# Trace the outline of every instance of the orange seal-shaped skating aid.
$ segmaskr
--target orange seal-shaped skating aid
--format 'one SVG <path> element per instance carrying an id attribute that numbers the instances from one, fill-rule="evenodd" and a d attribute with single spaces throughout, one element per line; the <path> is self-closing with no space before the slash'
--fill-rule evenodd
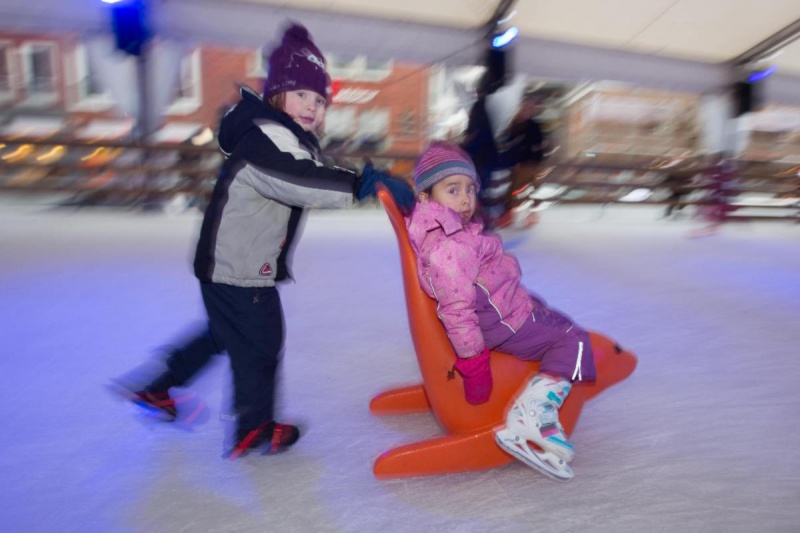
<path id="1" fill-rule="evenodd" d="M 505 424 L 505 416 L 513 400 L 525 386 L 527 379 L 538 371 L 538 362 L 526 362 L 495 350 L 490 354 L 494 389 L 487 403 L 475 406 L 466 403 L 461 377 L 453 369 L 456 356 L 436 311 L 436 303 L 419 286 L 415 255 L 409 241 L 404 219 L 389 191 L 379 185 L 378 196 L 390 219 L 398 240 L 410 329 L 422 377 L 422 384 L 398 388 L 378 394 L 370 401 L 370 412 L 375 415 L 389 415 L 432 412 L 446 433 L 443 437 L 397 447 L 384 453 L 374 462 L 374 475 L 380 479 L 415 477 L 483 470 L 505 465 L 514 459 L 495 443 L 494 430 Z M 571 393 L 559 411 L 559 418 L 566 433 L 572 432 L 585 402 L 607 388 L 627 378 L 634 371 L 637 361 L 635 356 L 600 334 L 590 333 L 598 380 L 590 383 L 575 383 Z"/>

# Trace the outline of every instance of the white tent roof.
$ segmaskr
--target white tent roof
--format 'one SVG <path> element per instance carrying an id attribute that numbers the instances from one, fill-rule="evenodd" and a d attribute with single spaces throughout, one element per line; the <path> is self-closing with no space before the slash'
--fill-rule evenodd
<path id="1" fill-rule="evenodd" d="M 800 3 L 796 0 L 519 0 L 513 3 L 516 13 L 511 22 L 521 30 L 514 47 L 513 70 L 546 79 L 565 81 L 613 80 L 666 89 L 696 92 L 716 91 L 732 82 L 729 62 L 784 29 L 800 29 Z M 305 23 L 324 52 L 343 56 L 365 54 L 376 60 L 392 59 L 422 63 L 475 64 L 487 43 L 481 30 L 501 0 L 195 0 L 151 3 L 152 26 L 156 35 L 202 43 L 214 42 L 252 48 L 274 43 L 287 18 Z M 22 31 L 37 29 L 70 29 L 86 33 L 110 31 L 108 6 L 95 0 L 37 0 L 4 0 L 0 12 L 0 26 Z M 779 68 L 766 87 L 766 100 L 790 104 L 800 104 L 800 41 L 794 41 L 770 61 Z"/>
<path id="2" fill-rule="evenodd" d="M 800 1 L 791 0 L 518 0 L 512 8 L 516 13 L 510 23 L 519 27 L 521 36 L 690 60 L 717 63 L 731 60 L 800 18 Z M 435 24 L 461 29 L 479 27 L 489 19 L 497 2 L 470 0 L 413 0 L 391 1 L 357 0 L 247 0 L 255 3 L 366 16 L 416 23 Z M 800 41 L 773 60 L 782 69 L 800 76 Z"/>

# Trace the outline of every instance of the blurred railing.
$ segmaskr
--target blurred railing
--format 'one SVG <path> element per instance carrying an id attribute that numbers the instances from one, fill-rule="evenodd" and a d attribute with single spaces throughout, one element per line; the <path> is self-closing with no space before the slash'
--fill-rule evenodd
<path id="1" fill-rule="evenodd" d="M 94 142 L 77 140 L 20 138 L 0 138 L 0 191 L 24 193 L 71 192 L 80 195 L 95 195 L 124 198 L 130 201 L 158 199 L 181 193 L 202 196 L 210 195 L 222 156 L 214 147 L 199 147 L 188 144 L 144 144 L 123 142 Z"/>
<path id="2" fill-rule="evenodd" d="M 179 194 L 196 197 L 204 202 L 211 193 L 222 157 L 215 145 L 199 147 L 187 143 L 145 145 L 134 143 L 10 137 L 0 137 L 0 191 L 30 194 L 63 192 L 75 194 L 77 198 L 114 198 L 129 202 L 146 201 L 169 198 Z M 688 181 L 679 187 L 685 193 L 680 201 L 670 197 L 673 185 L 665 180 L 676 173 L 686 176 L 702 175 L 704 162 L 700 157 L 677 160 L 673 158 L 616 154 L 595 154 L 590 157 L 547 165 L 537 178 L 537 185 L 553 193 L 545 201 L 578 204 L 673 205 L 677 207 L 712 203 L 703 196 L 710 186 L 701 180 Z M 739 161 L 736 184 L 729 190 L 739 208 L 775 209 L 782 217 L 797 218 L 800 210 L 800 165 L 759 161 Z M 359 167 L 367 156 L 380 168 L 393 167 L 410 173 L 416 154 L 390 153 L 375 154 L 341 153 L 333 156 Z"/>

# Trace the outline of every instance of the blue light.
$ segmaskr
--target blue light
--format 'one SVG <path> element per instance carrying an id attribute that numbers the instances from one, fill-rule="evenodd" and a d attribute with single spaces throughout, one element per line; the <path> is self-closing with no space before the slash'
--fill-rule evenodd
<path id="1" fill-rule="evenodd" d="M 141 56 L 146 43 L 152 35 L 148 22 L 146 0 L 122 0 L 109 5 L 109 9 L 111 17 L 111 24 L 115 39 L 116 48 L 128 54 L 136 56 Z"/>
<path id="2" fill-rule="evenodd" d="M 501 34 L 495 36 L 492 40 L 492 46 L 495 48 L 501 48 L 505 46 L 511 42 L 518 34 L 518 29 L 516 26 L 512 26 L 505 31 Z"/>
<path id="3" fill-rule="evenodd" d="M 103 2 L 101 3 L 111 4 L 115 4 L 120 2 L 123 0 L 100 0 Z"/>
<path id="4" fill-rule="evenodd" d="M 748 78 L 748 81 L 752 83 L 762 80 L 773 74 L 777 69 L 777 65 L 774 65 L 762 71 L 752 73 Z"/>

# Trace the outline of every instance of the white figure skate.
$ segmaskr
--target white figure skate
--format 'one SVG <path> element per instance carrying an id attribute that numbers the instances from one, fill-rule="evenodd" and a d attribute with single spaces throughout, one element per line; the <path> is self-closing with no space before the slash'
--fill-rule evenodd
<path id="1" fill-rule="evenodd" d="M 507 415 L 506 424 L 507 428 L 524 439 L 532 441 L 546 452 L 551 452 L 566 462 L 570 462 L 574 456 L 574 447 L 569 441 L 558 419 L 558 410 L 562 405 L 571 389 L 571 384 L 565 379 L 558 380 L 547 376 L 537 375 L 530 381 L 525 389 L 515 401 Z"/>
<path id="2" fill-rule="evenodd" d="M 571 389 L 571 384 L 565 379 L 558 380 L 547 376 L 537 375 L 531 380 L 512 406 L 506 418 L 506 428 L 496 431 L 496 441 L 505 450 L 528 465 L 556 480 L 569 480 L 575 475 L 567 464 L 574 458 L 574 447 L 569 441 L 558 419 L 558 411 Z M 539 449 L 532 448 L 527 441 L 537 444 Z"/>
<path id="3" fill-rule="evenodd" d="M 574 477 L 574 473 L 568 464 L 562 459 L 550 452 L 543 452 L 532 449 L 526 440 L 508 429 L 503 428 L 495 432 L 495 440 L 501 448 L 522 462 L 546 476 L 557 481 L 568 481 Z"/>

